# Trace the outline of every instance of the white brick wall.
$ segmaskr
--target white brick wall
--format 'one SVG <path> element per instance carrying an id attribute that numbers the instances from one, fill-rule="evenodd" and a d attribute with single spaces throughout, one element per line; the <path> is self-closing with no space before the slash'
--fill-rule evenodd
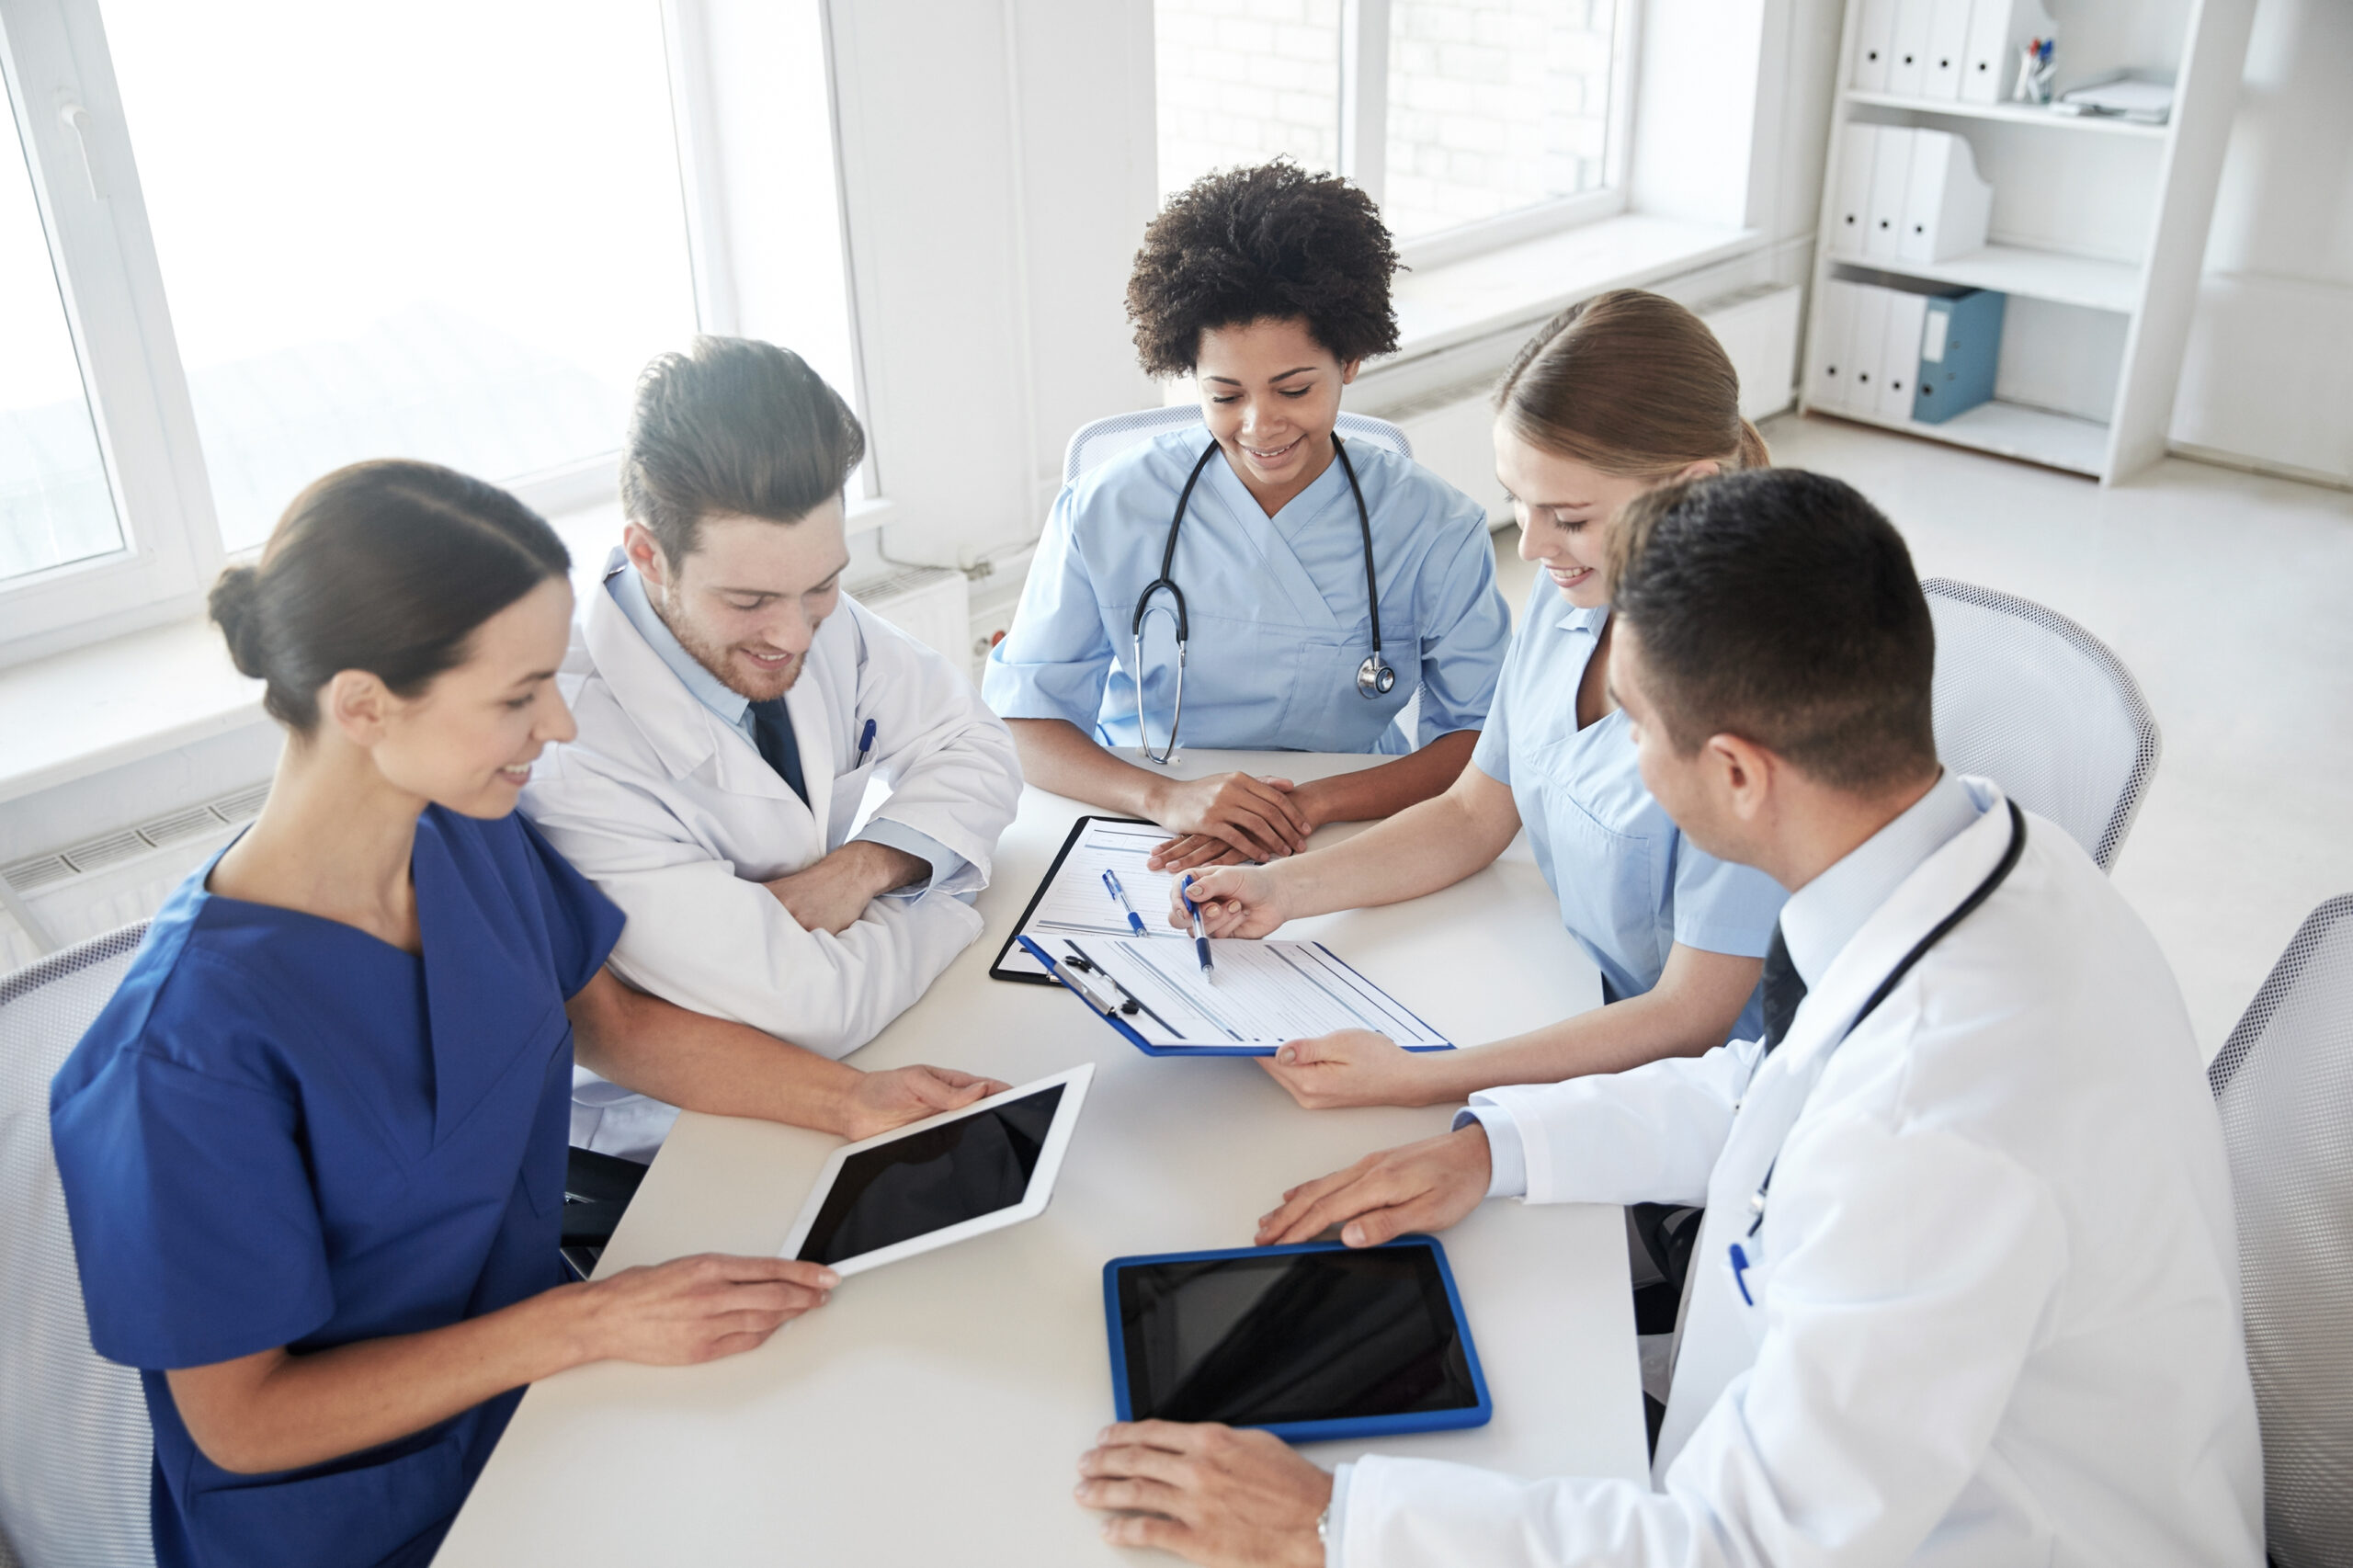
<path id="1" fill-rule="evenodd" d="M 1385 212 L 1392 230 L 1402 239 L 1504 213 L 1550 199 L 1598 189 L 1603 183 L 1615 0 L 1392 0 Z"/>
<path id="2" fill-rule="evenodd" d="M 1180 189 L 1212 169 L 1260 163 L 1286 152 L 1306 168 L 1329 171 L 1338 160 L 1339 0 L 1156 0 L 1155 15 L 1159 176 L 1163 195 Z"/>
<path id="3" fill-rule="evenodd" d="M 1392 0 L 1385 216 L 1400 238 L 1427 233 L 1602 186 L 1615 0 Z M 1334 169 L 1339 150 L 1340 0 L 1155 0 L 1159 167 L 1162 193 L 1176 191 L 1211 169 L 1256 163 L 1286 152 L 1310 169 Z"/>

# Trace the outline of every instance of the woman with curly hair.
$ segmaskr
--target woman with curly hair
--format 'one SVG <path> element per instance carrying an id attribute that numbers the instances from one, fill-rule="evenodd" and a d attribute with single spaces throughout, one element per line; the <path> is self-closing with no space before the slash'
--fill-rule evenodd
<path id="1" fill-rule="evenodd" d="M 1397 346 L 1389 287 L 1397 256 L 1371 199 L 1345 181 L 1280 162 L 1208 176 L 1172 199 L 1147 230 L 1126 296 L 1142 363 L 1154 376 L 1196 378 L 1204 423 L 1124 450 L 1062 492 L 1039 548 L 1015 622 L 989 660 L 983 693 L 1015 732 L 1028 780 L 1058 793 L 1158 822 L 1173 835 L 1153 857 L 1155 870 L 1287 857 L 1324 822 L 1378 819 L 1443 791 L 1464 768 L 1495 689 L 1510 624 L 1496 587 L 1483 507 L 1405 458 L 1334 436 L 1342 392 L 1366 358 Z M 1130 668 L 1136 607 L 1158 577 L 1180 497 L 1186 508 L 1166 574 L 1181 587 L 1188 627 L 1180 738 L 1197 747 L 1375 753 L 1394 760 L 1310 783 L 1231 773 L 1186 781 L 1126 758 L 1169 745 L 1180 676 L 1171 595 L 1161 589 L 1142 630 L 1142 669 Z M 1376 642 L 1368 568 L 1378 587 L 1378 638 L 1395 683 L 1358 680 Z M 1419 690 L 1417 733 L 1404 734 L 1394 721 Z"/>

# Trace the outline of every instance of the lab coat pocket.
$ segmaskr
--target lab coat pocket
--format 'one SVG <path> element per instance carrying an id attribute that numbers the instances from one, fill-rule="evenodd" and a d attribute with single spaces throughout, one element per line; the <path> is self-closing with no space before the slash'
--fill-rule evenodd
<path id="1" fill-rule="evenodd" d="M 873 779 L 879 763 L 870 761 L 835 778 L 828 804 L 827 846 L 835 848 L 847 841 L 860 817 L 869 786 Z"/>
<path id="2" fill-rule="evenodd" d="M 464 1498 L 460 1443 L 454 1434 L 413 1453 L 324 1473 L 282 1480 L 249 1480 L 197 1492 L 191 1499 L 190 1518 L 203 1558 L 222 1562 L 301 1562 L 308 1568 L 360 1568 L 380 1562 L 427 1533 L 445 1529 Z"/>

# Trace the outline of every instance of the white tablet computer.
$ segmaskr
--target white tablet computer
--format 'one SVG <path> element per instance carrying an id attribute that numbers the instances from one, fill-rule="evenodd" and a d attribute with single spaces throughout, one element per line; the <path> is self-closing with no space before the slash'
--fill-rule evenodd
<path id="1" fill-rule="evenodd" d="M 833 1153 L 779 1251 L 783 1256 L 827 1264 L 845 1277 L 1036 1217 L 1044 1210 L 1095 1068 L 1088 1063 L 841 1148 Z"/>

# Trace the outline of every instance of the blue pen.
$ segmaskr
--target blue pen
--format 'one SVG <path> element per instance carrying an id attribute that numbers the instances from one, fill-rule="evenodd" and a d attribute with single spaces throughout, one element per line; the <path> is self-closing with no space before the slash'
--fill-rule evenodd
<path id="1" fill-rule="evenodd" d="M 1729 1251 L 1736 1285 L 1740 1290 L 1745 1303 L 1754 1307 L 1754 1300 L 1745 1281 L 1744 1273 L 1751 1265 L 1741 1244 L 1733 1243 Z"/>
<path id="2" fill-rule="evenodd" d="M 1188 896 L 1192 877 L 1188 873 L 1183 878 L 1179 888 L 1180 897 L 1188 912 L 1191 934 L 1203 977 L 1214 980 L 1210 943 L 1199 908 Z"/>
<path id="3" fill-rule="evenodd" d="M 870 718 L 865 723 L 861 735 L 856 766 L 864 766 L 870 753 L 877 734 L 877 722 Z"/>
<path id="4" fill-rule="evenodd" d="M 1144 923 L 1140 915 L 1132 907 L 1115 874 L 1108 869 L 1102 874 L 1102 879 L 1108 892 L 1121 906 L 1135 935 L 1142 937 L 1148 935 Z"/>

